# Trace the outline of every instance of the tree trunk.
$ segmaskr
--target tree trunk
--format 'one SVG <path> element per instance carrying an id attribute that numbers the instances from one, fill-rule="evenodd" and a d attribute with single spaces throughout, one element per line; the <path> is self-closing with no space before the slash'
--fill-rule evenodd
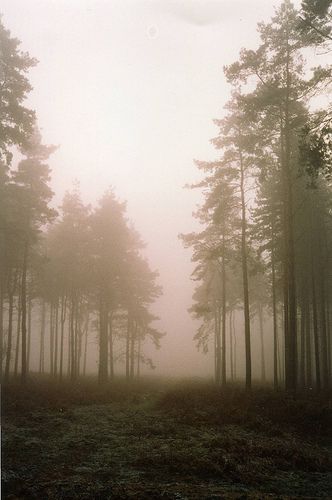
<path id="1" fill-rule="evenodd" d="M 126 352 L 125 357 L 126 355 L 126 380 L 129 381 L 130 375 L 130 346 L 131 326 L 131 320 L 129 311 L 128 310 L 127 326 L 126 345 Z"/>
<path id="2" fill-rule="evenodd" d="M 272 306 L 273 328 L 273 370 L 274 390 L 278 390 L 279 383 L 278 378 L 278 330 L 277 317 L 276 294 L 275 259 L 275 239 L 274 218 L 274 214 L 272 214 L 271 240 L 271 259 L 272 281 Z"/>
<path id="3" fill-rule="evenodd" d="M 135 356 L 135 342 L 138 328 L 137 321 L 135 321 L 135 325 L 131 332 L 130 345 L 130 379 L 133 380 L 134 376 Z"/>
<path id="4" fill-rule="evenodd" d="M 59 326 L 59 302 L 58 298 L 57 298 L 55 306 L 55 326 L 54 347 L 54 377 L 57 377 L 58 369 L 58 346 Z"/>
<path id="5" fill-rule="evenodd" d="M 39 368 L 39 372 L 40 374 L 44 373 L 44 354 L 45 334 L 46 313 L 46 307 L 45 300 L 43 300 L 42 305 L 41 316 L 41 320 L 40 341 L 40 351 Z"/>
<path id="6" fill-rule="evenodd" d="M 241 203 L 241 250 L 242 270 L 243 284 L 244 306 L 245 339 L 245 358 L 246 380 L 246 387 L 247 391 L 251 391 L 251 349 L 250 326 L 249 296 L 248 274 L 247 257 L 247 245 L 246 241 L 247 225 L 246 213 L 244 175 L 245 176 L 243 160 L 241 150 L 240 152 L 240 181 Z"/>
<path id="7" fill-rule="evenodd" d="M 100 334 L 99 337 L 99 383 L 102 384 L 107 382 L 108 376 L 108 311 L 102 299 L 100 300 L 99 323 Z"/>
<path id="8" fill-rule="evenodd" d="M 138 347 L 137 364 L 137 379 L 141 378 L 140 377 L 140 366 L 141 348 L 141 338 L 139 335 L 138 342 Z"/>
<path id="9" fill-rule="evenodd" d="M 319 256 L 320 270 L 318 277 L 320 288 L 320 321 L 321 343 L 321 356 L 322 364 L 321 362 L 322 376 L 322 385 L 324 389 L 327 389 L 329 385 L 328 364 L 328 351 L 327 332 L 326 309 L 325 304 L 326 304 L 325 281 L 325 274 L 326 272 L 323 266 L 323 257 L 322 255 Z"/>
<path id="10" fill-rule="evenodd" d="M 84 345 L 84 350 L 83 369 L 83 375 L 85 378 L 86 374 L 87 355 L 88 338 L 89 322 L 89 313 L 87 313 L 87 316 L 84 328 L 84 338 L 85 336 Z"/>
<path id="11" fill-rule="evenodd" d="M 50 374 L 52 378 L 54 374 L 54 309 L 52 301 L 50 305 L 49 316 L 49 322 L 50 342 Z"/>
<path id="12" fill-rule="evenodd" d="M 27 277 L 28 255 L 28 249 L 29 251 L 28 241 L 26 240 L 24 248 L 22 273 L 21 290 L 22 319 L 22 357 L 21 380 L 22 384 L 26 384 L 27 374 L 27 312 L 26 287 Z"/>
<path id="13" fill-rule="evenodd" d="M 261 353 L 261 382 L 264 383 L 266 382 L 266 375 L 265 360 L 264 343 L 264 339 L 263 318 L 263 309 L 261 305 L 260 304 L 258 312 L 259 320 L 260 333 Z"/>
<path id="14" fill-rule="evenodd" d="M 232 324 L 232 328 L 234 343 L 234 360 L 233 364 L 234 368 L 234 380 L 238 379 L 237 378 L 237 345 L 236 338 L 235 319 L 235 314 L 233 314 Z"/>
<path id="15" fill-rule="evenodd" d="M 221 365 L 222 369 L 221 378 L 222 385 L 225 386 L 226 384 L 226 280 L 225 257 L 225 236 L 223 233 L 223 244 L 222 267 L 222 360 Z"/>
<path id="16" fill-rule="evenodd" d="M 12 346 L 13 314 L 13 307 L 14 301 L 13 292 L 10 288 L 9 293 L 9 302 L 8 321 L 8 325 L 7 346 L 6 358 L 5 371 L 5 382 L 8 382 L 9 378 L 10 370 L 10 366 L 12 350 Z"/>
<path id="17" fill-rule="evenodd" d="M 18 301 L 18 312 L 16 330 L 16 347 L 15 354 L 14 373 L 14 377 L 16 378 L 18 374 L 18 364 L 19 360 L 20 344 L 21 323 L 21 298 L 19 294 Z"/>
<path id="18" fill-rule="evenodd" d="M 31 295 L 29 295 L 28 304 L 28 336 L 27 355 L 27 371 L 29 374 L 30 368 L 30 362 L 31 348 L 31 344 L 32 338 L 31 340 L 32 332 L 32 300 Z"/>
<path id="19" fill-rule="evenodd" d="M 232 326 L 233 310 L 230 310 L 229 313 L 229 338 L 230 356 L 229 355 L 230 363 L 230 376 L 232 382 L 234 379 L 234 375 L 233 356 L 233 335 Z"/>
<path id="20" fill-rule="evenodd" d="M 220 320 L 220 307 L 216 302 L 215 309 L 215 327 L 216 349 L 216 366 L 215 381 L 217 385 L 220 385 L 221 377 L 221 341 Z"/>
<path id="21" fill-rule="evenodd" d="M 315 363 L 316 383 L 316 387 L 317 391 L 320 391 L 321 387 L 320 363 L 319 341 L 318 324 L 317 303 L 316 298 L 316 294 L 315 277 L 312 271 L 312 300 L 313 322 L 314 343 L 315 357 Z"/>
<path id="22" fill-rule="evenodd" d="M 285 260 L 286 268 L 287 300 L 288 299 L 286 320 L 288 324 L 287 332 L 285 332 L 285 384 L 286 390 L 292 392 L 296 391 L 297 376 L 297 355 L 296 351 L 297 335 L 297 310 L 296 293 L 295 270 L 294 238 L 293 219 L 293 177 L 291 167 L 291 154 L 290 137 L 291 133 L 290 106 L 291 75 L 290 70 L 290 55 L 291 49 L 289 43 L 288 25 L 286 25 L 287 32 L 286 59 L 286 81 L 284 111 L 284 127 L 281 134 L 284 135 L 284 151 L 282 165 L 283 174 L 284 206 L 284 238 L 286 250 Z"/>
<path id="23" fill-rule="evenodd" d="M 108 325 L 109 331 L 108 336 L 109 334 L 109 353 L 110 373 L 110 377 L 112 381 L 114 378 L 114 363 L 113 344 L 113 312 L 110 312 L 108 320 Z"/>
<path id="24" fill-rule="evenodd" d="M 301 350 L 300 354 L 299 377 L 299 383 L 301 388 L 304 388 L 305 384 L 305 346 L 306 348 L 305 339 L 305 330 L 307 310 L 306 301 L 304 295 L 306 294 L 306 290 L 303 286 L 301 305 L 301 315 L 300 330 Z"/>
<path id="25" fill-rule="evenodd" d="M 77 379 L 79 375 L 80 352 L 80 346 L 79 325 L 79 304 L 77 300 L 75 301 L 74 316 L 74 378 Z"/>
<path id="26" fill-rule="evenodd" d="M 74 382 L 76 373 L 75 372 L 76 367 L 75 364 L 75 312 L 75 301 L 72 293 L 71 301 L 70 314 L 70 377 L 73 382 Z"/>
<path id="27" fill-rule="evenodd" d="M 312 349 L 311 344 L 312 346 L 311 331 L 311 313 L 309 303 L 309 298 L 306 294 L 306 314 L 305 329 L 306 351 L 306 384 L 307 388 L 312 388 Z"/>
<path id="28" fill-rule="evenodd" d="M 0 283 L 0 384 L 2 383 L 3 379 L 3 371 L 4 349 L 4 322 L 3 318 L 4 304 L 4 287 L 2 279 L 3 279 L 3 276 L 1 276 Z"/>
<path id="29" fill-rule="evenodd" d="M 66 309 L 67 297 L 63 295 L 62 294 L 61 303 L 61 308 L 60 319 L 61 323 L 60 340 L 60 360 L 59 373 L 59 377 L 60 381 L 62 380 L 63 376 L 63 364 L 64 336 L 64 329 L 66 318 Z M 69 357 L 69 353 L 68 351 L 68 355 Z"/>

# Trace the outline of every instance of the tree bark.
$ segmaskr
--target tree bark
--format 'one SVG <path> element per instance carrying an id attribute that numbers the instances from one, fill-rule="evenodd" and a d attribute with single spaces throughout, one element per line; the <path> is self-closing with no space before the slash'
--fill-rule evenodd
<path id="1" fill-rule="evenodd" d="M 232 382 L 234 379 L 234 374 L 233 355 L 233 335 L 232 326 L 233 310 L 230 310 L 229 313 L 229 336 L 230 356 L 229 355 L 230 362 L 230 376 Z"/>
<path id="2" fill-rule="evenodd" d="M 39 372 L 40 374 L 44 373 L 44 353 L 45 333 L 46 313 L 46 307 L 45 300 L 43 300 L 42 305 L 41 316 L 41 320 L 40 341 L 40 351 L 39 368 Z"/>
<path id="3" fill-rule="evenodd" d="M 245 177 L 243 158 L 240 150 L 240 181 L 241 203 L 241 250 L 242 270 L 243 284 L 244 306 L 245 339 L 245 357 L 246 363 L 245 367 L 246 373 L 246 387 L 247 391 L 251 391 L 251 346 L 250 323 L 249 298 L 248 272 L 247 257 L 247 245 L 246 241 L 247 235 L 247 222 L 246 215 L 245 194 L 244 175 Z"/>
<path id="4" fill-rule="evenodd" d="M 126 345 L 126 355 L 125 353 L 126 359 L 126 380 L 129 381 L 130 375 L 130 342 L 131 330 L 132 326 L 131 323 L 131 319 L 129 309 L 128 311 L 127 326 Z"/>
<path id="5" fill-rule="evenodd" d="M 22 271 L 21 292 L 22 320 L 22 332 L 21 330 L 22 338 L 22 357 L 21 380 L 22 384 L 25 384 L 27 379 L 27 306 L 26 293 L 27 273 L 28 259 L 29 245 L 27 239 L 24 246 L 23 263 Z"/>
<path id="6" fill-rule="evenodd" d="M 264 383 L 266 382 L 266 374 L 265 361 L 264 342 L 264 338 L 263 317 L 263 309 L 261 305 L 260 304 L 258 312 L 259 320 L 260 333 L 261 353 L 261 382 Z"/>
<path id="7" fill-rule="evenodd" d="M 272 307 L 273 329 L 273 372 L 274 390 L 278 390 L 279 383 L 278 378 L 278 330 L 277 317 L 276 294 L 276 282 L 275 259 L 275 239 L 274 216 L 274 212 L 272 215 L 271 238 L 271 260 L 272 282 Z"/>
<path id="8" fill-rule="evenodd" d="M 216 368 L 215 381 L 217 385 L 220 385 L 221 377 L 221 341 L 220 320 L 220 307 L 216 300 L 215 309 L 215 327 L 216 349 Z"/>
<path id="9" fill-rule="evenodd" d="M 61 302 L 60 323 L 61 321 L 60 340 L 60 360 L 59 373 L 59 377 L 60 381 L 62 380 L 63 376 L 63 367 L 64 335 L 64 330 L 66 318 L 66 310 L 67 296 L 62 295 Z M 69 357 L 69 352 L 68 355 Z"/>
<path id="10" fill-rule="evenodd" d="M 10 286 L 9 287 L 8 293 L 9 297 L 9 301 L 8 320 L 8 324 L 7 347 L 6 355 L 5 374 L 5 381 L 7 384 L 9 380 L 10 370 L 10 366 L 12 350 L 12 346 L 13 314 L 13 309 L 14 299 L 13 295 L 14 293 Z"/>
<path id="11" fill-rule="evenodd" d="M 31 349 L 31 345 L 32 337 L 31 339 L 32 333 L 32 299 L 30 294 L 29 293 L 28 304 L 28 333 L 27 352 L 27 371 L 29 374 L 30 368 L 30 361 Z"/>
<path id="12" fill-rule="evenodd" d="M 225 248 L 225 236 L 223 233 L 223 241 L 222 248 L 223 246 L 222 265 L 222 356 L 221 369 L 222 367 L 221 379 L 222 385 L 225 386 L 226 384 L 226 283 Z"/>
<path id="13" fill-rule="evenodd" d="M 114 364 L 113 343 L 113 312 L 110 312 L 108 319 L 108 326 L 109 332 L 108 330 L 109 340 L 109 353 L 110 373 L 110 377 L 112 381 L 114 378 Z"/>
<path id="14" fill-rule="evenodd" d="M 108 378 L 108 311 L 102 297 L 100 301 L 99 322 L 99 328 L 100 332 L 99 339 L 99 383 L 102 384 L 106 383 Z"/>

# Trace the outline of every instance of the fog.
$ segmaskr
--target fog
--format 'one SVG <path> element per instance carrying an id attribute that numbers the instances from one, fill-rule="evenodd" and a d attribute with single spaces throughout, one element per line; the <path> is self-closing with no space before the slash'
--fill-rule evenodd
<path id="1" fill-rule="evenodd" d="M 0 358 L 2 455 L 1 492 L 4 498 L 115 498 L 332 498 L 331 464 L 332 310 L 332 108 L 331 104 L 332 0 L 2 0 L 0 7 Z"/>
<path id="2" fill-rule="evenodd" d="M 258 38 L 253 28 L 259 20 L 269 18 L 274 12 L 274 1 L 167 2 L 135 1 L 29 1 L 3 0 L 1 7 L 5 26 L 22 41 L 22 48 L 40 61 L 30 72 L 30 80 L 34 88 L 27 103 L 36 111 L 44 143 L 60 145 L 50 160 L 52 171 L 52 187 L 55 193 L 54 205 L 59 205 L 65 192 L 78 179 L 85 202 L 94 203 L 108 186 L 112 186 L 120 200 L 127 200 L 128 214 L 146 243 L 145 252 L 152 268 L 159 270 L 163 294 L 153 308 L 160 318 L 159 328 L 168 334 L 162 339 L 162 349 L 153 354 L 157 374 L 180 375 L 213 375 L 211 356 L 198 353 L 192 339 L 198 325 L 187 311 L 192 303 L 193 284 L 189 279 L 193 269 L 190 250 L 184 250 L 177 234 L 198 229 L 192 213 L 200 199 L 200 192 L 184 189 L 185 184 L 194 182 L 200 176 L 192 159 L 214 159 L 216 154 L 209 141 L 217 134 L 211 118 L 221 118 L 230 91 L 221 68 L 235 60 L 242 46 L 255 46 Z"/>

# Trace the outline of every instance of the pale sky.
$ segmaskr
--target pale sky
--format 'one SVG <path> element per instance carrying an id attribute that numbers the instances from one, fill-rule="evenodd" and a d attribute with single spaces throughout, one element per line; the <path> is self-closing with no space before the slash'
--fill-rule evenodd
<path id="1" fill-rule="evenodd" d="M 219 0 L 213 1 L 159 0 L 2 0 L 0 6 L 4 24 L 22 43 L 22 49 L 38 59 L 40 63 L 30 71 L 30 80 L 34 88 L 28 104 L 35 109 L 45 144 L 58 144 L 59 148 L 49 161 L 53 171 L 52 184 L 58 204 L 75 179 L 79 179 L 84 200 L 94 203 L 108 186 L 113 186 L 119 198 L 128 202 L 128 214 L 147 245 L 146 253 L 153 269 L 159 269 L 164 295 L 155 307 L 161 317 L 160 328 L 167 332 L 160 354 L 154 354 L 158 372 L 201 375 L 211 360 L 196 351 L 192 340 L 196 327 L 186 310 L 190 307 L 193 287 L 190 277 L 192 269 L 190 250 L 184 250 L 177 237 L 179 233 L 192 231 L 196 226 L 191 215 L 200 199 L 199 192 L 182 189 L 199 177 L 192 159 L 209 160 L 217 155 L 209 142 L 217 133 L 211 119 L 221 116 L 223 107 L 229 95 L 229 88 L 223 75 L 223 66 L 237 60 L 241 47 L 255 48 L 258 42 L 256 27 L 258 21 L 269 20 L 280 0 Z"/>

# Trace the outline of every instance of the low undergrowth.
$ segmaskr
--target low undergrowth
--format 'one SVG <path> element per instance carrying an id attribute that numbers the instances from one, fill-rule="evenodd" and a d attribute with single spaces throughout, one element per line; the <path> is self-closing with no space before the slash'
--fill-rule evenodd
<path id="1" fill-rule="evenodd" d="M 145 381 L 129 386 L 120 380 L 110 386 L 98 388 L 94 379 L 74 386 L 70 384 L 59 385 L 36 381 L 24 389 L 12 384 L 3 391 L 3 432 L 2 437 L 3 465 L 2 470 L 3 498 L 48 499 L 150 499 L 260 498 L 268 496 L 275 498 L 332 498 L 331 405 L 328 396 L 303 395 L 296 398 L 259 389 L 250 395 L 235 387 L 222 391 L 209 384 L 176 384 L 163 381 Z"/>

